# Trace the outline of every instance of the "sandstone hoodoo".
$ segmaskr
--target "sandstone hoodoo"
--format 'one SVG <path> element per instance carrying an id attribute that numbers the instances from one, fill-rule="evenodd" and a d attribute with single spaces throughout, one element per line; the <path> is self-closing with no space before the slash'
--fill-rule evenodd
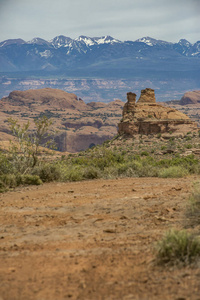
<path id="1" fill-rule="evenodd" d="M 144 135 L 163 133 L 168 133 L 176 135 L 183 135 L 189 132 L 198 130 L 197 123 L 191 120 L 188 116 L 181 112 L 175 109 L 156 103 L 155 94 L 153 89 L 147 88 L 141 91 L 141 95 L 138 101 L 136 103 L 136 94 L 131 92 L 127 93 L 127 101 L 123 109 L 123 117 L 121 121 L 118 125 L 118 130 L 119 134 L 126 134 L 131 136 L 139 134 L 146 134 Z"/>

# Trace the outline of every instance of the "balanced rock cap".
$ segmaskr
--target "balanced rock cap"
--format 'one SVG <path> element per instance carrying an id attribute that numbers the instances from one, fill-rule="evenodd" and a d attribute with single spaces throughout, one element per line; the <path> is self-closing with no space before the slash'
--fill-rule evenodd
<path id="1" fill-rule="evenodd" d="M 127 94 L 127 98 L 128 102 L 134 102 L 135 104 L 136 100 L 136 94 L 131 92 L 128 92 Z"/>

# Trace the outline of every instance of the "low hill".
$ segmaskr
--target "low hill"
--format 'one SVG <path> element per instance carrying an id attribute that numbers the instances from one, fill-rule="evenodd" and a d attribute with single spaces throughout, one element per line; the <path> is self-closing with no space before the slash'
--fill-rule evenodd
<path id="1" fill-rule="evenodd" d="M 196 90 L 198 91 L 190 91 L 185 93 L 181 99 L 179 104 L 181 105 L 194 104 L 200 104 L 200 90 Z"/>

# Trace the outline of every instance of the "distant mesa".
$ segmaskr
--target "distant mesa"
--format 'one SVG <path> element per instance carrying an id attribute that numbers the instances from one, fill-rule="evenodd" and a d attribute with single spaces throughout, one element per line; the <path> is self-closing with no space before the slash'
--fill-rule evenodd
<path id="1" fill-rule="evenodd" d="M 196 104 L 200 104 L 200 90 L 195 90 L 197 91 L 190 91 L 185 93 L 181 99 L 179 103 L 181 105 Z"/>
<path id="2" fill-rule="evenodd" d="M 44 105 L 58 108 L 63 109 L 69 108 L 70 109 L 76 109 L 78 110 L 87 109 L 87 105 L 80 99 L 78 99 L 76 95 L 72 93 L 68 93 L 62 90 L 56 89 L 46 88 L 42 88 L 44 89 L 31 89 L 24 91 L 17 91 L 17 90 L 10 93 L 9 96 L 4 98 L 4 102 L 7 102 L 15 106 L 25 106 L 34 107 L 40 105 Z"/>
<path id="3" fill-rule="evenodd" d="M 131 92 L 127 93 L 127 101 L 123 109 L 123 117 L 121 121 L 118 125 L 118 130 L 119 134 L 126 134 L 132 136 L 139 134 L 146 134 L 144 135 L 163 133 L 168 133 L 176 135 L 183 135 L 190 131 L 197 131 L 197 123 L 191 120 L 188 116 L 181 112 L 175 109 L 158 104 L 156 102 L 154 90 L 149 88 L 147 88 L 141 91 L 141 95 L 138 101 L 136 103 L 136 94 Z"/>

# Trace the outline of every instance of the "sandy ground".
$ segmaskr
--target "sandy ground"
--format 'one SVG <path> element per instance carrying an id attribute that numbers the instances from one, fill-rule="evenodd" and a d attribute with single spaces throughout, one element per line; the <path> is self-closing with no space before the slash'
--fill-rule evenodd
<path id="1" fill-rule="evenodd" d="M 99 180 L 71 183 L 52 183 L 37 187 L 33 186 L 22 188 L 0 195 L 0 300 L 36 300 L 84 299 L 129 300 L 174 299 L 178 300 L 191 299 L 200 299 L 200 266 L 195 268 L 188 267 L 179 269 L 172 267 L 165 268 L 155 265 L 154 245 L 169 228 L 182 229 L 187 222 L 185 211 L 194 182 L 199 181 L 199 177 L 189 177 L 182 179 L 134 178 L 111 180 Z"/>

